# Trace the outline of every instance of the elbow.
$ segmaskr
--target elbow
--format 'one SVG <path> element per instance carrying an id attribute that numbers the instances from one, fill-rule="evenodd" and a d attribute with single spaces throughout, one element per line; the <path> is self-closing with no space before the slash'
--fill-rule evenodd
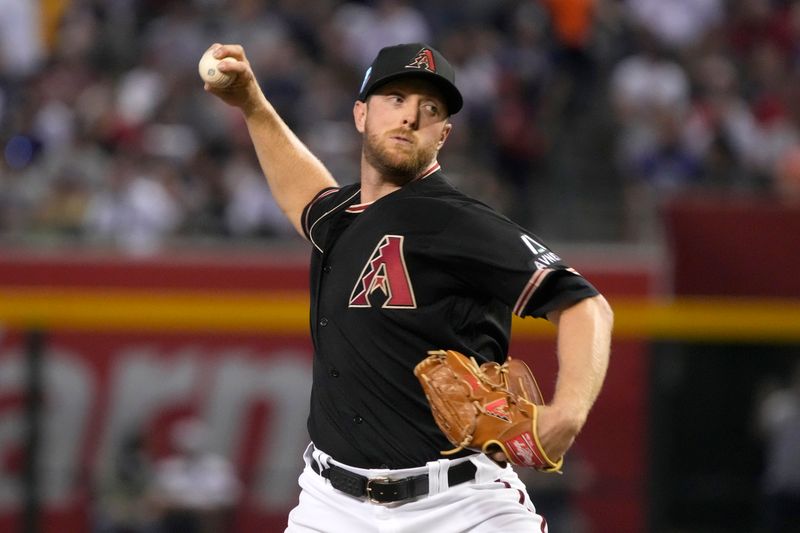
<path id="1" fill-rule="evenodd" d="M 562 317 L 567 315 L 583 321 L 588 321 L 600 326 L 609 331 L 613 328 L 614 316 L 614 312 L 608 301 L 602 295 L 598 295 L 582 300 L 576 304 L 568 308 L 550 313 L 548 317 L 555 325 L 560 325 Z"/>
<path id="2" fill-rule="evenodd" d="M 598 294 L 581 302 L 575 306 L 578 313 L 583 315 L 584 319 L 594 324 L 596 330 L 605 332 L 609 335 L 613 328 L 614 318 L 614 313 L 611 306 L 604 296 Z"/>

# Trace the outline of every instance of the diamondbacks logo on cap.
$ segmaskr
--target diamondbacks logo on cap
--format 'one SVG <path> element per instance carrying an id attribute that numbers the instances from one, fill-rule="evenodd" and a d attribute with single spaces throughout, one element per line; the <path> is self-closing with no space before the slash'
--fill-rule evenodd
<path id="1" fill-rule="evenodd" d="M 436 73 L 436 67 L 432 51 L 427 48 L 422 48 L 414 58 L 410 64 L 406 65 L 406 68 L 415 68 L 427 70 L 432 73 Z"/>

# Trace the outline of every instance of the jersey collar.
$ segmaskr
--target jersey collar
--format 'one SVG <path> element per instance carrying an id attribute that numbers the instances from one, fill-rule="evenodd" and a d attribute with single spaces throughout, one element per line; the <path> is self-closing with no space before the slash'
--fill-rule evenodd
<path id="1" fill-rule="evenodd" d="M 367 209 L 375 201 L 371 202 L 352 205 L 346 208 L 345 212 L 350 213 L 360 213 Z"/>
<path id="2" fill-rule="evenodd" d="M 434 162 L 432 165 L 417 178 L 411 181 L 414 181 L 421 180 L 426 178 L 437 171 L 440 170 L 441 166 L 438 162 Z"/>
<path id="3" fill-rule="evenodd" d="M 437 162 L 435 162 L 418 177 L 410 181 L 413 182 L 421 180 L 426 178 L 441 169 L 441 165 Z M 360 213 L 364 211 L 371 205 L 375 202 L 373 202 L 354 204 L 346 208 L 345 212 L 350 213 Z"/>

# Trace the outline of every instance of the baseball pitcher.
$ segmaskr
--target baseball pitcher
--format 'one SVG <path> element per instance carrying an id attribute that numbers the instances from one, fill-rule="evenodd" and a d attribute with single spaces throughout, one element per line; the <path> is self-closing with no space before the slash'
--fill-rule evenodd
<path id="1" fill-rule="evenodd" d="M 535 235 L 450 185 L 437 159 L 453 127 L 450 119 L 463 105 L 452 65 L 435 49 L 421 43 L 395 45 L 380 50 L 364 76 L 353 107 L 354 126 L 363 138 L 358 184 L 341 186 L 280 118 L 259 87 L 242 46 L 214 44 L 210 51 L 217 64 L 204 68 L 226 82 L 205 84 L 206 90 L 242 111 L 265 177 L 280 207 L 301 235 L 311 244 L 310 327 L 315 354 L 308 429 L 312 442 L 305 451 L 299 502 L 288 518 L 287 532 L 518 532 L 547 531 L 546 520 L 539 515 L 511 464 L 553 473 L 561 470 L 565 454 L 584 424 L 604 380 L 609 357 L 612 311 L 598 291 Z M 557 325 L 558 375 L 553 397 L 546 403 L 526 365 L 508 356 L 511 314 L 547 319 Z"/>

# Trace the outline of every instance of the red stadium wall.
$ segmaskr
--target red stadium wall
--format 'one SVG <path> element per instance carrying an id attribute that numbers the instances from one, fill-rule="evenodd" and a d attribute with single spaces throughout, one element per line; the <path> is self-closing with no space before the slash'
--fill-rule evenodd
<path id="1" fill-rule="evenodd" d="M 674 293 L 684 295 L 715 295 L 772 297 L 777 298 L 800 298 L 800 252 L 800 203 L 781 205 L 765 199 L 742 198 L 724 199 L 697 197 L 670 202 L 665 210 L 665 220 L 674 257 Z"/>
<path id="2" fill-rule="evenodd" d="M 190 413 L 204 417 L 215 428 L 213 446 L 232 460 L 245 490 L 235 516 L 236 531 L 283 531 L 288 510 L 296 502 L 300 455 L 307 440 L 305 429 L 312 353 L 307 334 L 305 254 L 274 253 L 255 256 L 129 259 L 103 256 L 6 255 L 0 259 L 0 316 L 5 320 L 0 345 L 0 531 L 19 532 L 23 502 L 21 479 L 24 454 L 23 421 L 25 331 L 41 327 L 46 333 L 44 436 L 41 450 L 42 532 L 52 533 L 89 531 L 110 459 L 127 431 L 143 430 L 146 448 L 154 459 L 168 452 L 167 435 L 174 422 Z M 646 346 L 643 337 L 624 332 L 616 342 L 607 384 L 572 454 L 577 475 L 565 474 L 566 491 L 535 478 L 529 480 L 534 499 L 559 494 L 592 525 L 592 531 L 641 532 L 645 520 Z M 647 267 L 608 268 L 579 262 L 575 265 L 615 302 L 646 301 L 659 277 Z M 549 395 L 557 368 L 552 330 L 544 321 L 515 321 L 512 353 L 531 363 Z"/>

